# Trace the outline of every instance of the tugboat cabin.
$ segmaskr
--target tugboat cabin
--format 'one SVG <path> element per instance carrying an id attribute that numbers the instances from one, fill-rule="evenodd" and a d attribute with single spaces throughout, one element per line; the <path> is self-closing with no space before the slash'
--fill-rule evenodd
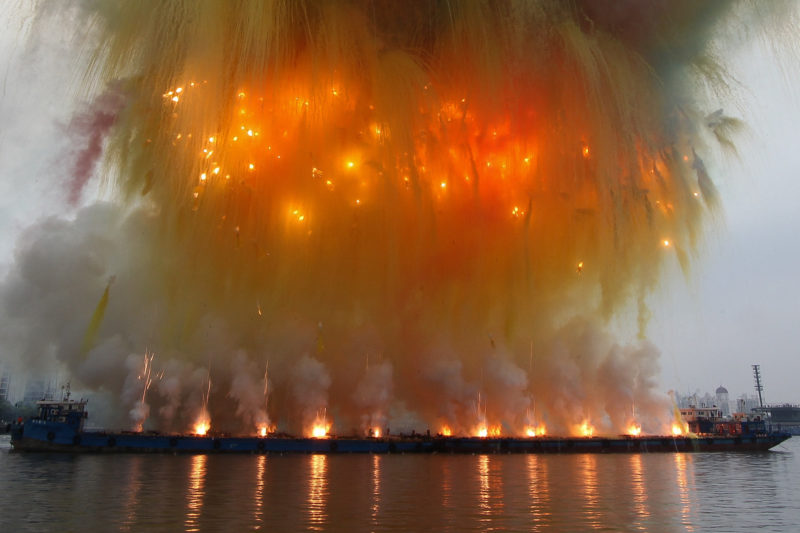
<path id="1" fill-rule="evenodd" d="M 85 420 L 88 416 L 86 409 L 87 400 L 83 400 L 78 401 L 65 399 L 60 401 L 56 400 L 41 400 L 36 403 L 38 410 L 37 416 L 30 421 L 33 423 L 60 423 L 65 424 L 79 432 L 83 430 L 83 425 Z"/>

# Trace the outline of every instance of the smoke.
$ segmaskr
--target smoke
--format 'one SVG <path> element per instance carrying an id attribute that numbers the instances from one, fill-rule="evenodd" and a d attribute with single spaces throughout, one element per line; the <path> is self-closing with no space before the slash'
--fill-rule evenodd
<path id="1" fill-rule="evenodd" d="M 258 380 L 259 370 L 255 364 L 249 360 L 247 354 L 240 350 L 234 356 L 231 366 L 233 376 L 229 395 L 238 402 L 236 414 L 246 424 L 251 425 L 254 429 L 267 428 L 271 426 L 269 417 L 267 413 L 267 401 L 269 388 L 266 373 L 261 380 Z"/>
<path id="2" fill-rule="evenodd" d="M 294 402 L 298 408 L 301 418 L 301 425 L 295 424 L 293 425 L 308 430 L 316 422 L 324 422 L 327 418 L 326 412 L 328 405 L 328 390 L 331 385 L 331 378 L 323 363 L 305 353 L 297 362 L 292 371 L 292 379 L 291 388 Z"/>
<path id="3" fill-rule="evenodd" d="M 103 153 L 103 142 L 116 121 L 125 103 L 125 98 L 118 83 L 107 88 L 105 92 L 93 100 L 92 106 L 77 113 L 68 126 L 67 131 L 75 146 L 79 147 L 73 155 L 74 159 L 72 166 L 68 200 L 70 204 L 77 205 L 80 199 L 82 191 L 94 172 L 95 168 Z"/>
<path id="4" fill-rule="evenodd" d="M 94 30 L 87 39 L 86 85 L 112 88 L 78 111 L 69 131 L 78 156 L 66 181 L 74 202 L 100 160 L 109 201 L 79 209 L 71 219 L 50 218 L 33 224 L 19 239 L 14 265 L 0 288 L 0 343 L 30 370 L 60 363 L 85 388 L 121 395 L 119 409 L 158 428 L 186 430 L 203 414 L 220 430 L 252 431 L 263 423 L 300 434 L 321 417 L 341 428 L 450 428 L 466 434 L 482 423 L 518 435 L 533 419 L 566 434 L 588 420 L 599 431 L 618 434 L 634 419 L 654 433 L 670 424 L 669 404 L 657 389 L 659 349 L 647 342 L 647 297 L 657 288 L 664 269 L 677 263 L 688 273 L 718 202 L 713 179 L 715 146 L 730 149 L 738 121 L 714 111 L 732 87 L 719 56 L 719 41 L 748 12 L 763 25 L 789 8 L 779 2 L 769 9 L 738 2 L 459 2 L 279 2 L 176 1 L 156 6 L 147 2 L 86 2 L 82 12 Z M 153 349 L 154 389 L 137 405 L 130 357 Z M 623 317 L 637 324 L 637 340 L 615 339 L 608 324 Z M 263 363 L 270 360 L 270 382 L 265 388 Z M 89 324 L 100 303 L 104 310 L 96 324 Z M 362 370 L 369 353 L 382 357 Z"/>
<path id="5" fill-rule="evenodd" d="M 363 413 L 361 417 L 361 429 L 365 433 L 386 428 L 392 394 L 393 383 L 392 378 L 392 364 L 388 361 L 381 361 L 368 367 L 362 379 L 358 384 L 353 394 L 353 400 L 357 409 Z"/>

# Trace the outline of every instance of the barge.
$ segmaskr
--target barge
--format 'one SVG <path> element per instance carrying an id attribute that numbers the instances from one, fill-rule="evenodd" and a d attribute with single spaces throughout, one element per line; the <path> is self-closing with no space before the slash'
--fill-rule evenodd
<path id="1" fill-rule="evenodd" d="M 38 415 L 11 427 L 11 443 L 15 451 L 34 452 L 101 453 L 147 453 L 196 454 L 225 453 L 265 454 L 428 453 L 471 454 L 504 453 L 632 453 L 661 452 L 766 451 L 791 437 L 788 433 L 767 431 L 762 421 L 738 426 L 738 430 L 724 434 L 707 433 L 675 436 L 625 435 L 614 437 L 564 437 L 548 436 L 526 437 L 465 437 L 419 434 L 377 437 L 344 437 L 306 438 L 281 435 L 251 436 L 172 434 L 153 432 L 124 432 L 88 431 L 83 428 L 87 416 L 85 400 L 76 401 L 66 398 L 60 401 L 38 401 Z"/>

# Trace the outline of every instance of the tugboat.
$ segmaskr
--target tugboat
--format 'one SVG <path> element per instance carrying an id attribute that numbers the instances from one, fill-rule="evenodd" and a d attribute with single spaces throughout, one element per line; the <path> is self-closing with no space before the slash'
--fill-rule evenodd
<path id="1" fill-rule="evenodd" d="M 462 437 L 422 434 L 375 437 L 345 437 L 307 438 L 284 436 L 240 436 L 176 434 L 162 434 L 155 432 L 120 432 L 84 431 L 87 400 L 71 400 L 68 393 L 61 401 L 45 400 L 37 402 L 38 415 L 12 426 L 11 443 L 15 451 L 63 452 L 72 453 L 248 453 L 253 454 L 276 453 L 569 453 L 711 452 L 716 451 L 766 451 L 791 437 L 788 433 L 767 431 L 763 421 L 733 421 L 721 423 L 716 413 L 693 412 L 683 414 L 692 432 L 688 435 L 595 437 Z"/>

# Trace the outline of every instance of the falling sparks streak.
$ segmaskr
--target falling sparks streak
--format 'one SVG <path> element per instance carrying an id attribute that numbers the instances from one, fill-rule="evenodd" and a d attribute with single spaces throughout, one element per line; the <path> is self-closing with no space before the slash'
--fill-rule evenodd
<path id="1" fill-rule="evenodd" d="M 292 106 L 285 102 L 297 102 L 297 97 L 287 96 L 282 104 L 280 99 L 263 108 L 273 111 L 269 117 L 262 112 L 241 107 L 232 123 L 232 131 L 240 131 L 250 140 L 247 147 L 237 146 L 238 135 L 212 136 L 208 138 L 209 147 L 203 148 L 202 160 L 208 160 L 215 152 L 209 146 L 213 145 L 224 152 L 219 159 L 226 160 L 236 176 L 236 167 L 252 173 L 254 177 L 241 181 L 262 190 L 272 189 L 279 190 L 271 183 L 282 157 L 275 148 L 276 142 L 286 142 L 297 137 L 293 130 L 301 127 L 304 115 L 298 116 Z M 485 160 L 485 168 L 481 181 L 486 197 L 495 200 L 507 199 L 513 219 L 526 218 L 527 212 L 512 201 L 529 196 L 524 191 L 530 187 L 528 167 L 533 160 L 529 155 L 521 156 L 516 154 L 528 152 L 519 147 L 535 145 L 535 140 L 513 135 L 507 130 L 499 131 L 495 129 L 491 135 L 492 142 L 485 146 L 485 154 L 474 158 Z M 463 141 L 456 139 L 454 148 L 443 151 L 448 155 L 442 163 L 446 175 L 464 175 L 464 189 L 449 198 L 457 204 L 472 197 L 474 188 L 469 182 L 469 175 L 475 173 L 464 163 L 470 159 L 457 146 L 463 146 Z M 349 196 L 357 189 L 372 188 L 371 181 L 347 179 L 356 172 L 362 173 L 356 160 L 345 156 L 340 175 L 333 175 L 322 183 L 327 190 Z M 231 180 L 221 165 L 215 163 L 199 173 L 201 183 L 207 182 L 211 176 L 226 176 L 224 183 Z M 440 192 L 435 194 L 441 200 L 441 194 L 451 188 L 450 179 L 443 179 L 434 183 L 427 182 Z M 461 107 L 446 101 L 436 115 L 451 120 L 450 111 Z M 441 170 L 430 171 L 431 164 L 420 163 L 417 167 L 420 175 L 441 174 Z M 382 135 L 378 135 L 368 151 L 377 152 L 382 144 Z M 345 116 L 354 103 L 346 99 L 341 103 Z M 291 213 L 300 221 L 305 220 L 306 214 L 292 208 Z M 313 178 L 320 178 L 323 173 L 317 166 L 311 166 Z M 343 179 L 344 186 L 334 189 L 333 184 L 336 177 Z M 581 158 L 589 158 L 589 146 L 582 146 Z M 366 176 L 375 175 L 375 166 L 363 169 Z M 476 117 L 470 116 L 467 123 L 477 127 Z M 379 127 L 369 126 L 366 131 L 383 132 Z M 352 205 L 361 206 L 363 198 L 356 198 Z M 203 195 L 196 190 L 191 200 L 196 200 Z M 469 131 L 466 138 L 477 136 L 477 131 Z M 337 109 L 327 109 L 323 111 L 336 115 Z M 401 176 L 402 182 L 409 183 L 409 176 Z M 249 123 L 235 123 L 246 117 Z M 369 145 L 369 137 L 359 141 Z M 165 96 L 172 95 L 175 91 L 168 91 Z M 238 91 L 240 99 L 245 92 Z M 496 152 L 505 148 L 508 152 Z"/>
<path id="2" fill-rule="evenodd" d="M 202 407 L 198 418 L 194 425 L 194 433 L 199 436 L 203 436 L 207 434 L 211 427 L 211 421 L 208 409 L 208 404 L 210 396 L 211 388 L 210 369 L 207 375 L 207 384 L 206 389 L 202 396 Z"/>

